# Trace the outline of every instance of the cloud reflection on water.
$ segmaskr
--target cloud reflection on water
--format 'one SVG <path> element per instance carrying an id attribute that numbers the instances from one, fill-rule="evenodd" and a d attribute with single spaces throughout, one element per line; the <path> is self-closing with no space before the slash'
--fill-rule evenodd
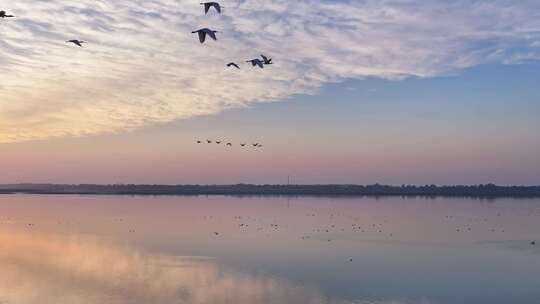
<path id="1" fill-rule="evenodd" d="M 274 278 L 261 275 L 252 275 L 226 271 L 217 265 L 213 259 L 147 254 L 127 246 L 121 246 L 91 237 L 80 236 L 68 237 L 52 236 L 40 234 L 0 232 L 0 303 L 34 304 L 65 303 L 238 303 L 337 303 L 326 299 L 316 291 Z"/>

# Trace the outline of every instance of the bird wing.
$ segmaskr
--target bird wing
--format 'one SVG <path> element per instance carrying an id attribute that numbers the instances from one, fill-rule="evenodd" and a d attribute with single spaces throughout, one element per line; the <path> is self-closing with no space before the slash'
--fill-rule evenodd
<path id="1" fill-rule="evenodd" d="M 214 6 L 218 13 L 221 13 L 221 7 L 219 3 L 214 3 Z"/>
<path id="2" fill-rule="evenodd" d="M 268 58 L 264 55 L 261 54 L 261 59 L 262 57 L 264 61 L 267 62 L 268 60 Z"/>
<path id="3" fill-rule="evenodd" d="M 207 14 L 211 6 L 211 3 L 204 3 L 205 13 L 206 14 Z"/>
<path id="4" fill-rule="evenodd" d="M 257 60 L 255 62 L 256 66 L 257 64 L 260 68 L 264 68 L 263 63 L 261 61 Z"/>
<path id="5" fill-rule="evenodd" d="M 207 31 L 209 32 L 207 32 L 210 37 L 214 40 L 217 40 L 217 38 L 214 32 L 210 30 Z"/>
<path id="6" fill-rule="evenodd" d="M 199 37 L 200 43 L 204 43 L 205 42 L 206 34 L 204 31 L 198 31 L 198 35 Z"/>
<path id="7" fill-rule="evenodd" d="M 74 41 L 73 43 L 80 47 L 83 47 L 80 41 Z"/>

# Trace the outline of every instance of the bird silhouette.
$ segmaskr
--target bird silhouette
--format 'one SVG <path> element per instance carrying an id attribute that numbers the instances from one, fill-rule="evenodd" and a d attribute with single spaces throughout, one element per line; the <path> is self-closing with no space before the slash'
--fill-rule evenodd
<path id="1" fill-rule="evenodd" d="M 231 62 L 227 64 L 227 67 L 236 67 L 237 69 L 241 69 L 240 68 L 236 63 L 232 62 Z"/>
<path id="2" fill-rule="evenodd" d="M 272 62 L 272 58 L 269 58 L 264 55 L 261 54 L 261 58 L 263 59 L 263 64 L 268 65 L 274 64 Z"/>
<path id="3" fill-rule="evenodd" d="M 216 141 L 216 144 L 221 144 L 221 141 Z"/>
<path id="4" fill-rule="evenodd" d="M 201 141 L 199 140 L 196 142 L 199 144 L 201 144 Z"/>
<path id="5" fill-rule="evenodd" d="M 83 43 L 87 43 L 85 41 L 77 40 L 78 39 L 75 39 L 66 41 L 68 43 L 72 43 L 80 47 L 83 47 Z"/>
<path id="6" fill-rule="evenodd" d="M 207 28 L 203 28 L 196 31 L 191 32 L 194 33 L 192 34 L 197 33 L 199 37 L 200 43 L 204 43 L 206 38 L 206 35 L 209 35 L 213 40 L 217 40 L 215 33 L 219 32 Z"/>
<path id="7" fill-rule="evenodd" d="M 214 7 L 217 12 L 221 14 L 221 8 L 222 8 L 220 4 L 216 2 L 206 2 L 202 3 L 199 3 L 204 6 L 205 13 L 206 15 L 209 11 L 211 7 Z"/>
<path id="8" fill-rule="evenodd" d="M 256 143 L 251 145 L 254 147 L 257 147 L 259 144 L 260 143 Z"/>
<path id="9" fill-rule="evenodd" d="M 232 143 L 228 143 L 225 145 L 229 146 L 232 146 Z"/>
<path id="10" fill-rule="evenodd" d="M 535 244 L 536 246 L 536 241 L 532 241 L 530 244 L 534 246 Z"/>
<path id="11" fill-rule="evenodd" d="M 247 145 L 245 144 L 240 144 L 240 146 L 245 147 Z"/>
<path id="12" fill-rule="evenodd" d="M 4 11 L 0 11 L 0 18 L 13 18 L 16 16 L 10 15 L 9 15 Z"/>
<path id="13" fill-rule="evenodd" d="M 251 59 L 253 60 L 248 60 L 247 62 L 252 64 L 252 66 L 257 66 L 261 68 L 261 69 L 264 68 L 263 62 L 259 59 Z"/>
<path id="14" fill-rule="evenodd" d="M 209 144 L 213 142 L 211 140 L 207 140 L 207 144 L 208 142 Z"/>

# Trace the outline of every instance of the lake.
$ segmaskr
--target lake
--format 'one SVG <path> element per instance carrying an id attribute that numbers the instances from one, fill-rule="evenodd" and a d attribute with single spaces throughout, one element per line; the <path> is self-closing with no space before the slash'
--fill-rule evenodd
<path id="1" fill-rule="evenodd" d="M 535 199 L 407 198 L 396 197 L 374 198 L 266 197 L 99 196 L 21 195 L 0 195 L 0 304 L 125 303 L 208 303 L 254 304 L 261 303 L 456 304 L 540 303 L 540 244 L 532 245 L 533 240 L 540 241 L 540 199 Z"/>

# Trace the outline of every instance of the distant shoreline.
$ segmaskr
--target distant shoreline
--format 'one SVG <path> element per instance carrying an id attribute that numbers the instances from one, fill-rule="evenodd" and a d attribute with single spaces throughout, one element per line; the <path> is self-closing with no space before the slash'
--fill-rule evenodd
<path id="1" fill-rule="evenodd" d="M 246 184 L 226 185 L 136 185 L 132 184 L 108 185 L 83 184 L 79 185 L 53 184 L 9 184 L 0 186 L 0 195 L 25 194 L 58 195 L 109 195 L 190 196 L 308 196 L 335 197 L 360 197 L 364 196 L 377 197 L 388 196 L 421 197 L 465 197 L 488 198 L 540 198 L 540 186 L 498 186 L 493 184 L 462 186 L 440 186 L 432 185 L 420 186 L 406 185 L 402 186 L 380 185 L 259 185 Z"/>

